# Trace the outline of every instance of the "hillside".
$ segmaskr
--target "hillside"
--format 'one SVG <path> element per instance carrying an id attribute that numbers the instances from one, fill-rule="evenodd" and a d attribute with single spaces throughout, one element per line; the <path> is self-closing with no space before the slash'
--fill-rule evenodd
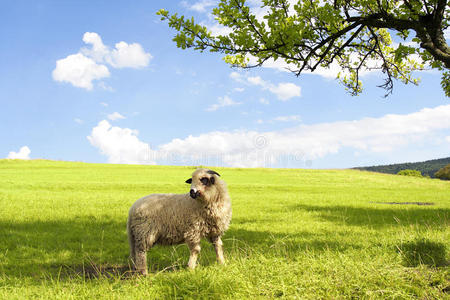
<path id="1" fill-rule="evenodd" d="M 450 163 L 450 157 L 446 157 L 448 158 L 444 158 L 420 162 L 410 163 L 403 163 L 387 165 L 372 166 L 366 167 L 356 167 L 352 169 L 354 169 L 370 171 L 382 173 L 395 174 L 402 170 L 408 169 L 417 170 L 421 172 L 423 176 L 429 176 L 432 178 L 436 177 L 434 175 L 437 171 L 445 166 Z"/>
<path id="2" fill-rule="evenodd" d="M 348 170 L 214 168 L 227 183 L 232 201 L 233 215 L 230 227 L 223 237 L 226 265 L 217 265 L 213 247 L 205 240 L 199 257 L 199 267 L 192 272 L 186 269 L 189 253 L 187 246 L 156 246 L 148 252 L 148 263 L 151 268 L 149 277 L 134 276 L 129 270 L 126 221 L 129 208 L 136 199 L 151 193 L 186 193 L 190 187 L 185 182 L 195 167 L 179 167 L 77 163 L 73 162 L 0 160 L 0 299 L 306 299 L 446 299 L 449 295 L 450 204 L 448 200 L 450 182 L 444 181 Z"/>

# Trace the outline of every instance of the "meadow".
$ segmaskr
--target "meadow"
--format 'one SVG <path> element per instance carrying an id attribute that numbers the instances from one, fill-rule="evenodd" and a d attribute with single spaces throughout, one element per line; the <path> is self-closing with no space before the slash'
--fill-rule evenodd
<path id="1" fill-rule="evenodd" d="M 135 200 L 150 193 L 187 193 L 189 186 L 185 182 L 195 167 L 181 167 L 97 164 L 38 160 L 28 161 L 0 160 L 0 299 L 40 298 L 45 299 L 250 299 L 284 298 L 315 299 L 450 299 L 450 275 L 449 258 L 450 236 L 450 181 L 374 173 L 356 170 L 260 169 L 214 168 L 228 184 L 233 206 L 233 220 L 223 239 L 227 265 L 216 265 L 213 247 L 203 241 L 198 267 L 193 271 L 186 269 L 189 252 L 186 245 L 168 247 L 156 246 L 147 254 L 151 271 L 148 277 L 133 275 L 128 271 L 126 225 L 128 209 Z"/>

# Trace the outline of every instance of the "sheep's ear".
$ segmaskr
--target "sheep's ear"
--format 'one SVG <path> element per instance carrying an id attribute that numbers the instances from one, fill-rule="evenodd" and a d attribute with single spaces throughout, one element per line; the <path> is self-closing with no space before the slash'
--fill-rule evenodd
<path id="1" fill-rule="evenodd" d="M 191 184 L 192 182 L 192 178 L 190 178 L 186 180 L 185 183 Z"/>
<path id="2" fill-rule="evenodd" d="M 220 177 L 220 176 L 221 175 L 216 172 L 212 170 L 208 170 L 207 173 L 210 174 L 214 175 L 214 174 Z"/>

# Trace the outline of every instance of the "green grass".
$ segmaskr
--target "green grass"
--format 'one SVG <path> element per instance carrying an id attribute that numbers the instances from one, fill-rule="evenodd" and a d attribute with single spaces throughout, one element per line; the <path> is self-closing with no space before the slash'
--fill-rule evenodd
<path id="1" fill-rule="evenodd" d="M 450 299 L 449 245 L 450 182 L 430 179 L 371 173 L 354 170 L 239 169 L 215 168 L 228 183 L 233 207 L 233 222 L 223 238 L 227 262 L 225 266 L 216 265 L 214 249 L 204 241 L 198 268 L 192 272 L 185 268 L 190 253 L 185 245 L 152 248 L 148 256 L 151 273 L 147 278 L 126 274 L 128 250 L 126 231 L 127 212 L 131 204 L 141 196 L 156 192 L 185 193 L 189 187 L 184 182 L 195 168 L 189 167 L 135 166 L 45 161 L 22 161 L 0 160 L 0 299 L 42 298 L 47 299 L 95 298 L 102 299 L 233 298 L 237 299 L 270 298 L 334 299 L 338 298 L 421 299 Z M 431 202 L 435 205 L 417 205 L 383 204 L 383 202 Z"/>

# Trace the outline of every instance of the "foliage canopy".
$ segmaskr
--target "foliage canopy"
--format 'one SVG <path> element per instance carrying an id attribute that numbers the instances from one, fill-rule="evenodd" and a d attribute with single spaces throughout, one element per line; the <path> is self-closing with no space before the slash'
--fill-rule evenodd
<path id="1" fill-rule="evenodd" d="M 450 180 L 450 164 L 447 165 L 435 173 L 435 177 L 445 180 Z"/>
<path id="2" fill-rule="evenodd" d="M 313 72 L 321 68 L 336 68 L 340 70 L 338 77 L 341 82 L 352 95 L 357 95 L 362 91 L 361 72 L 380 69 L 384 74 L 384 82 L 379 86 L 386 90 L 386 96 L 392 92 L 394 78 L 406 83 L 418 84 L 418 80 L 412 77 L 413 70 L 436 69 L 442 72 L 441 85 L 446 95 L 450 97 L 450 49 L 443 32 L 449 27 L 450 9 L 446 0 L 410 0 L 406 1 L 370 0 L 335 0 L 331 1 L 319 0 L 302 1 L 286 0 L 261 0 L 261 6 L 255 10 L 249 6 L 245 0 L 221 0 L 212 12 L 219 24 L 229 29 L 228 34 L 214 35 L 206 27 L 195 22 L 193 18 L 187 18 L 173 14 L 163 9 L 158 12 L 162 20 L 168 20 L 168 25 L 178 31 L 174 39 L 180 49 L 193 48 L 200 51 L 208 50 L 226 54 L 224 60 L 233 66 L 248 68 L 260 66 L 267 62 L 284 60 L 288 69 L 298 76 L 305 72 Z M 397 44 L 393 42 L 391 34 L 395 34 L 405 42 Z"/>
<path id="3" fill-rule="evenodd" d="M 418 177 L 422 177 L 422 173 L 421 172 L 417 170 L 405 169 L 406 170 L 402 170 L 397 173 L 397 175 L 409 176 Z"/>

